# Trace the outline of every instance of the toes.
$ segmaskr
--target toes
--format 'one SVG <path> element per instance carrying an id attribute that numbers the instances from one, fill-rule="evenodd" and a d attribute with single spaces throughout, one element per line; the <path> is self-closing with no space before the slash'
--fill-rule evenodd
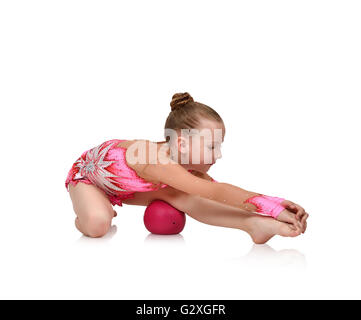
<path id="1" fill-rule="evenodd" d="M 296 217 L 296 214 L 291 212 L 287 210 L 285 210 L 280 213 L 278 221 L 279 220 L 287 223 L 291 223 L 295 225 L 296 226 L 298 221 Z"/>
<path id="2" fill-rule="evenodd" d="M 303 229 L 303 225 L 302 222 L 298 221 L 294 216 L 291 220 L 291 224 L 295 227 L 293 228 L 297 230 L 301 230 Z"/>
<path id="3" fill-rule="evenodd" d="M 285 223 L 285 225 L 283 227 L 284 232 L 284 236 L 295 237 L 299 235 L 300 235 L 301 231 L 300 229 L 295 227 L 294 225 Z"/>
<path id="4" fill-rule="evenodd" d="M 292 227 L 293 230 L 295 230 L 299 229 L 299 227 L 297 223 L 298 222 L 294 222 L 294 221 L 290 223 L 289 223 Z"/>
<path id="5" fill-rule="evenodd" d="M 289 228 L 290 228 L 295 231 L 298 229 L 294 226 L 296 225 L 290 224 Z"/>
<path id="6" fill-rule="evenodd" d="M 305 213 L 305 211 L 300 209 L 296 214 L 296 218 L 297 220 L 301 220 Z"/>
<path id="7" fill-rule="evenodd" d="M 301 232 L 302 229 L 301 228 L 297 222 L 292 224 L 289 224 L 288 228 L 289 227 L 292 231 L 297 232 Z"/>
<path id="8" fill-rule="evenodd" d="M 292 231 L 292 236 L 297 237 L 295 236 L 299 236 L 302 232 L 303 231 L 299 228 L 296 228 L 298 229 Z"/>
<path id="9" fill-rule="evenodd" d="M 303 223 L 298 219 L 297 214 L 291 213 L 289 213 L 288 218 L 289 221 L 288 222 L 293 224 L 294 225 L 296 229 L 298 229 L 302 230 L 303 228 Z"/>

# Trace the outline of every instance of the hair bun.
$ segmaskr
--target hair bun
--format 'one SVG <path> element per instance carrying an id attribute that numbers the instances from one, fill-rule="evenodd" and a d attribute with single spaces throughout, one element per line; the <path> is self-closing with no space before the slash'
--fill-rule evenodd
<path id="1" fill-rule="evenodd" d="M 193 97 L 192 99 L 191 95 L 187 92 L 183 93 L 177 93 L 173 95 L 172 100 L 170 103 L 171 109 L 172 111 L 187 104 L 189 102 L 194 102 Z"/>

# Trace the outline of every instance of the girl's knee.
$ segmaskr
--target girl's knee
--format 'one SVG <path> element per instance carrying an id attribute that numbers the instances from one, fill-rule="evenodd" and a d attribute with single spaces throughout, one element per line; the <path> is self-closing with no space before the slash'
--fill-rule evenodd
<path id="1" fill-rule="evenodd" d="M 81 222 L 81 224 L 84 230 L 83 231 L 87 236 L 92 237 L 101 237 L 105 235 L 109 230 L 111 226 L 111 218 L 107 218 L 102 216 L 96 215 L 88 215 L 88 216 L 84 218 Z"/>

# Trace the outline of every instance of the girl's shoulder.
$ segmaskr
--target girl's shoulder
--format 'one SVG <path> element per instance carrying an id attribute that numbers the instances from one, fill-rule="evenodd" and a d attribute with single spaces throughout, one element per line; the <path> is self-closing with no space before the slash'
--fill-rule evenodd
<path id="1" fill-rule="evenodd" d="M 126 140 L 124 139 L 120 141 L 116 146 L 117 147 L 128 149 L 129 146 L 133 144 L 136 140 Z"/>
<path id="2" fill-rule="evenodd" d="M 119 147 L 127 149 L 133 144 L 136 143 L 140 148 L 143 144 L 145 146 L 149 146 L 149 144 L 153 144 L 158 145 L 164 142 L 154 142 L 149 140 L 143 139 L 131 139 L 125 140 L 127 139 L 123 139 L 115 146 L 118 147 Z"/>
<path id="3" fill-rule="evenodd" d="M 149 161 L 149 159 L 154 157 L 146 156 L 145 161 L 139 162 L 140 158 L 138 159 L 133 159 L 134 156 L 137 157 L 141 154 L 146 155 L 150 153 L 150 145 L 152 144 L 157 146 L 157 152 L 160 146 L 159 143 L 144 139 L 134 139 L 132 140 L 122 140 L 115 146 L 120 148 L 125 149 L 125 161 L 128 166 L 135 171 L 138 176 L 139 177 L 148 181 L 156 184 L 160 184 L 160 182 L 153 179 L 145 174 L 143 172 Z M 135 148 L 130 148 L 133 144 Z M 141 151 L 139 154 L 139 149 Z M 157 158 L 159 161 L 158 155 Z M 144 150 L 140 149 L 144 148 Z"/>

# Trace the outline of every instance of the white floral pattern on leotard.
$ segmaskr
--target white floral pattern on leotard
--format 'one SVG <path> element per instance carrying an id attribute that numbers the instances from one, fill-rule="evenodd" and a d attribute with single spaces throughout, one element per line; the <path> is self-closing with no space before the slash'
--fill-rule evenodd
<path id="1" fill-rule="evenodd" d="M 78 177 L 76 178 L 86 177 L 92 182 L 109 194 L 113 195 L 117 195 L 117 191 L 127 191 L 127 190 L 120 188 L 113 183 L 116 181 L 112 181 L 112 178 L 119 177 L 106 169 L 106 168 L 116 161 L 108 161 L 104 160 L 105 155 L 115 142 L 113 142 L 106 147 L 102 149 L 104 144 L 102 144 L 89 150 L 86 154 L 85 160 L 81 157 L 75 162 L 75 166 L 79 168 Z"/>

